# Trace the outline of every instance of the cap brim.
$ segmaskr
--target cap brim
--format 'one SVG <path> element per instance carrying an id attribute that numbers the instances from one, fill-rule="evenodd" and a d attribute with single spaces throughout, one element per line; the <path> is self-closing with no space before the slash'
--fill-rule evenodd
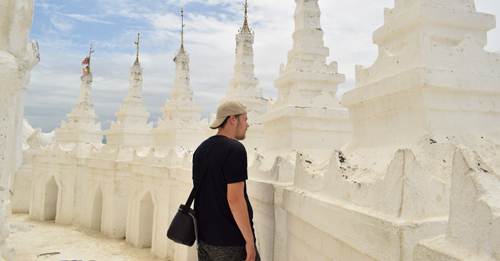
<path id="1" fill-rule="evenodd" d="M 216 118 L 215 120 L 210 126 L 211 129 L 217 129 L 224 121 L 226 117 L 222 117 L 224 118 Z"/>

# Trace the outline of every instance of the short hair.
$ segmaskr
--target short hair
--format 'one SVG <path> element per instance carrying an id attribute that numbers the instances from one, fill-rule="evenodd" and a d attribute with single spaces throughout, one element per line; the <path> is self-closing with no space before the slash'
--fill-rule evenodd
<path id="1" fill-rule="evenodd" d="M 227 123 L 227 122 L 230 117 L 231 116 L 227 116 L 225 120 L 220 124 L 218 128 L 224 128 Z M 234 116 L 236 117 L 234 118 L 238 119 L 239 119 L 239 118 L 241 114 L 239 114 Z"/>

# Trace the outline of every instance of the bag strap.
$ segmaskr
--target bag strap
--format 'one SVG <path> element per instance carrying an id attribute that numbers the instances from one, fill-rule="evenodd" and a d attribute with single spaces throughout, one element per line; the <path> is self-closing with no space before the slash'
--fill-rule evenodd
<path id="1" fill-rule="evenodd" d="M 201 184 L 201 182 L 206 172 L 209 162 L 216 147 L 221 143 L 224 138 L 220 138 L 212 147 L 206 159 L 199 177 L 192 190 L 183 210 L 188 211 L 194 199 L 200 188 Z"/>

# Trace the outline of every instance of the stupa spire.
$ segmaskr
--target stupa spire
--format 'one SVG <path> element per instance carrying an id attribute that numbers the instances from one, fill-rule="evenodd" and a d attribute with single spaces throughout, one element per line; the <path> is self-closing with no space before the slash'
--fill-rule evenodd
<path id="1" fill-rule="evenodd" d="M 82 69 L 83 75 L 92 75 L 90 70 L 90 66 L 91 54 L 95 51 L 93 50 L 92 49 L 92 43 L 91 43 L 90 47 L 89 56 L 88 54 L 82 62 L 82 66 L 86 66 L 83 68 Z"/>
<path id="2" fill-rule="evenodd" d="M 197 100 L 192 97 L 194 93 L 190 88 L 189 54 L 184 50 L 183 39 L 183 30 L 184 26 L 183 19 L 183 8 L 181 11 L 182 19 L 181 42 L 181 47 L 173 60 L 176 65 L 175 70 L 174 88 L 170 93 L 172 99 L 166 101 L 165 106 L 161 110 L 163 114 L 163 119 L 158 119 L 158 126 L 152 132 L 156 145 L 169 147 L 182 146 L 185 148 L 196 148 L 206 137 L 202 127 L 208 125 L 206 120 L 200 121 L 201 115 L 203 108 L 197 104 Z"/>
<path id="3" fill-rule="evenodd" d="M 324 46 L 323 36 L 323 32 L 320 21 L 321 12 L 318 4 L 318 0 L 296 0 L 296 7 L 294 15 L 295 25 L 295 30 L 293 34 L 293 48 L 288 54 L 288 60 L 290 61 L 297 57 L 298 57 L 304 62 L 312 62 L 316 60 L 326 63 L 326 59 L 329 55 L 329 49 Z"/>
<path id="4" fill-rule="evenodd" d="M 183 13 L 183 9 L 181 9 L 181 25 L 182 23 L 181 30 L 181 47 L 179 51 L 179 53 L 185 53 L 183 42 L 184 42 L 183 39 L 183 29 L 185 26 L 185 24 L 183 22 L 183 17 L 184 17 Z"/>
<path id="5" fill-rule="evenodd" d="M 184 99 L 192 99 L 193 92 L 190 89 L 190 78 L 189 73 L 190 75 L 189 62 L 189 54 L 185 51 L 183 41 L 183 29 L 185 25 L 183 22 L 183 9 L 181 9 L 182 22 L 181 37 L 181 47 L 180 49 L 174 58 L 174 63 L 176 63 L 175 76 L 174 88 L 171 92 L 171 95 L 174 101 L 179 98 Z"/>
<path id="6" fill-rule="evenodd" d="M 92 42 L 91 42 L 89 55 L 88 66 L 88 72 L 90 75 L 91 70 L 90 72 L 90 66 L 91 54 L 96 50 L 92 50 Z"/>
<path id="7" fill-rule="evenodd" d="M 137 52 L 136 59 L 135 63 L 138 64 L 139 62 L 139 44 L 140 36 L 140 32 L 138 32 L 138 38 L 137 42 L 133 42 L 137 45 Z"/>
<path id="8" fill-rule="evenodd" d="M 240 28 L 239 33 L 246 33 L 253 34 L 253 32 L 251 28 L 249 28 L 248 21 L 248 5 L 247 0 L 245 0 L 244 8 L 245 12 L 244 23 L 243 22 L 243 27 Z"/>
<path id="9" fill-rule="evenodd" d="M 91 42 L 90 48 L 89 55 L 85 57 L 85 58 L 82 62 L 82 66 L 86 66 L 82 70 L 83 74 L 81 77 L 81 83 L 80 90 L 77 101 L 74 105 L 80 108 L 86 107 L 85 112 L 90 112 L 89 108 L 93 107 L 93 104 L 91 102 L 91 97 L 92 81 L 93 79 L 90 67 L 91 63 L 91 54 L 96 50 L 91 50 L 93 45 Z M 94 115 L 93 112 L 90 114 Z"/>

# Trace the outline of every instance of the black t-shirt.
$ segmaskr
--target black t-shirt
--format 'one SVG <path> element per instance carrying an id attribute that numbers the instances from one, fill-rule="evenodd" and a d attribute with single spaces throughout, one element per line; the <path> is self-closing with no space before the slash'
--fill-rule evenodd
<path id="1" fill-rule="evenodd" d="M 248 177 L 247 172 L 247 156 L 245 148 L 241 143 L 225 136 L 213 136 L 203 142 L 196 150 L 193 157 L 193 179 L 195 183 L 199 174 L 212 147 L 217 141 L 222 140 L 213 153 L 198 193 L 195 198 L 194 207 L 198 217 L 198 235 L 200 240 L 209 245 L 216 246 L 245 246 L 245 241 L 234 219 L 227 200 L 227 184 L 242 182 L 246 181 Z M 248 199 L 245 182 L 244 195 L 247 204 L 250 222 L 253 232 L 253 211 Z"/>

